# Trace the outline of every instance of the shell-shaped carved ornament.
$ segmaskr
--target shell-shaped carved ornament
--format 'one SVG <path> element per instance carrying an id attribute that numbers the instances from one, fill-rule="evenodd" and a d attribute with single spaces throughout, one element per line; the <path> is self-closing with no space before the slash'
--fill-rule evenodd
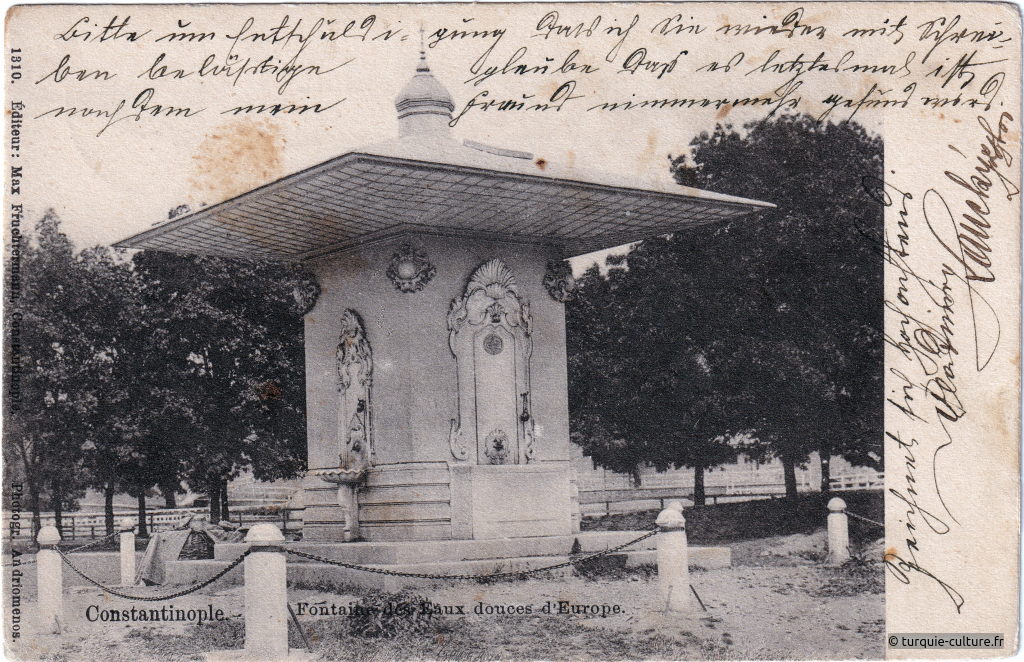
<path id="1" fill-rule="evenodd" d="M 518 295 L 517 283 L 513 273 L 500 258 L 493 258 L 479 267 L 471 276 L 466 291 L 467 297 L 482 288 L 488 296 L 494 299 L 502 299 L 508 291 Z"/>

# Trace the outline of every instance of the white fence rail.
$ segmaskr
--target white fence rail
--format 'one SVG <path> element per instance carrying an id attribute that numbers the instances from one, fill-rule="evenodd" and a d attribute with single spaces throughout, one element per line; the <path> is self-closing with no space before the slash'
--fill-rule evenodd
<path id="1" fill-rule="evenodd" d="M 603 487 L 581 480 L 579 500 L 584 517 L 617 512 L 634 512 L 661 507 L 669 499 L 693 499 L 693 483 L 682 476 L 666 474 L 644 475 L 642 487 L 633 488 L 627 476 L 609 475 L 602 481 Z M 759 475 L 719 475 L 708 481 L 705 490 L 707 498 L 712 503 L 739 501 L 779 496 L 785 493 L 782 477 Z M 262 522 L 274 523 L 286 533 L 301 532 L 303 525 L 303 508 L 265 508 L 240 507 L 232 509 L 231 521 L 243 527 Z M 62 517 L 63 539 L 68 541 L 98 538 L 106 535 L 105 521 L 103 513 L 68 513 Z M 859 471 L 830 477 L 830 489 L 836 492 L 884 488 L 884 473 L 877 471 Z M 150 533 L 176 528 L 188 515 L 203 515 L 209 511 L 204 508 L 153 509 L 147 512 L 147 526 Z M 20 530 L 4 532 L 9 540 L 28 541 L 33 537 L 31 514 L 23 511 L 19 513 Z M 798 492 L 817 491 L 819 485 L 807 477 L 798 474 Z M 115 525 L 122 517 L 137 518 L 137 511 L 120 509 L 114 515 Z M 51 512 L 41 515 L 41 526 L 55 526 L 55 518 Z M 4 512 L 4 522 L 12 522 L 11 512 Z"/>
<path id="2" fill-rule="evenodd" d="M 845 491 L 867 489 L 880 489 L 885 487 L 884 472 L 876 471 L 865 471 L 852 474 L 838 476 L 830 478 L 830 489 L 833 491 Z"/>
<path id="3" fill-rule="evenodd" d="M 237 507 L 231 514 L 230 521 L 245 527 L 260 522 L 272 522 L 287 532 L 302 531 L 303 508 L 283 508 L 273 509 L 262 509 L 258 511 Z M 97 538 L 106 535 L 104 513 L 69 513 L 62 516 L 62 540 L 68 541 Z M 159 509 L 147 511 L 146 522 L 149 533 L 173 529 L 189 516 L 208 514 L 208 508 L 181 508 L 177 509 Z M 6 538 L 17 541 L 29 541 L 33 539 L 31 513 L 22 511 L 18 513 L 20 528 L 13 536 L 8 529 Z M 115 529 L 122 518 L 137 519 L 137 511 L 119 509 L 114 512 Z M 56 526 L 54 514 L 42 513 L 40 526 Z M 12 519 L 12 513 L 4 512 L 4 521 L 10 523 Z"/>
<path id="4" fill-rule="evenodd" d="M 579 491 L 579 500 L 582 516 L 591 516 L 616 513 L 635 512 L 663 507 L 667 500 L 676 499 L 693 500 L 693 478 L 675 475 L 660 474 L 652 476 L 644 476 L 642 486 L 637 488 L 631 487 L 626 477 L 608 476 L 614 480 L 606 480 L 603 487 L 594 488 L 583 483 Z M 709 503 L 730 502 L 779 497 L 786 493 L 782 477 L 762 475 L 720 475 L 705 484 L 705 495 Z M 884 488 L 884 473 L 877 471 L 859 471 L 859 472 L 830 477 L 830 490 L 839 492 L 852 490 L 879 489 Z M 805 475 L 797 474 L 797 492 L 812 492 L 819 489 L 820 483 Z"/>

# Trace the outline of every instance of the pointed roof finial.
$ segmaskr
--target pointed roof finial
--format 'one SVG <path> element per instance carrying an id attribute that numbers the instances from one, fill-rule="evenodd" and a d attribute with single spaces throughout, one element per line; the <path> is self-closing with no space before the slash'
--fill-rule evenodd
<path id="1" fill-rule="evenodd" d="M 416 70 L 419 72 L 429 72 L 429 68 L 427 64 L 425 50 L 425 44 L 424 29 L 422 23 L 420 23 L 419 31 L 420 35 L 420 60 Z"/>
<path id="2" fill-rule="evenodd" d="M 401 91 L 395 101 L 400 127 L 400 136 L 417 135 L 439 135 L 448 133 L 448 124 L 451 120 L 454 104 L 451 96 L 431 72 L 427 64 L 426 55 L 425 32 L 421 23 L 420 28 L 421 45 L 419 63 L 412 78 Z"/>

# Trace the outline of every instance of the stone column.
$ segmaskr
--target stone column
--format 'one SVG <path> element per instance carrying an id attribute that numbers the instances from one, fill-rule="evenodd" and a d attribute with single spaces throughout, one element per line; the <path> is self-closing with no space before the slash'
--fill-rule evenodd
<path id="1" fill-rule="evenodd" d="M 660 606 L 667 612 L 688 612 L 690 607 L 690 589 L 688 573 L 688 561 L 687 538 L 685 528 L 685 519 L 682 513 L 682 504 L 678 501 L 671 501 L 658 517 L 655 524 L 661 529 L 657 537 L 657 560 L 660 596 Z"/>
<path id="2" fill-rule="evenodd" d="M 849 547 L 848 518 L 846 514 L 846 504 L 844 500 L 838 497 L 834 497 L 828 502 L 827 507 L 830 512 L 827 518 L 828 544 L 828 562 L 832 565 L 841 565 L 850 558 Z"/>
<path id="3" fill-rule="evenodd" d="M 249 544 L 251 552 L 244 563 L 245 648 L 246 656 L 264 660 L 285 659 L 288 655 L 288 626 L 286 557 L 281 544 L 286 540 L 277 526 L 269 523 L 260 523 L 250 529 L 245 540 Z"/>
<path id="4" fill-rule="evenodd" d="M 121 585 L 126 586 L 131 586 L 135 584 L 136 568 L 136 559 L 134 525 L 133 519 L 129 517 L 125 517 L 120 522 L 120 563 Z"/>
<path id="5" fill-rule="evenodd" d="M 571 525 L 571 533 L 579 533 L 581 529 L 581 519 L 582 521 L 581 506 L 579 500 L 579 476 L 578 471 L 575 467 L 570 465 L 569 474 L 570 472 L 570 487 Z"/>
<path id="6" fill-rule="evenodd" d="M 57 528 L 53 526 L 46 526 L 41 528 L 37 536 L 37 542 L 40 547 L 36 557 L 37 565 L 37 583 L 39 620 L 42 633 L 60 633 L 63 620 L 63 562 L 56 550 L 57 545 L 61 539 Z"/>

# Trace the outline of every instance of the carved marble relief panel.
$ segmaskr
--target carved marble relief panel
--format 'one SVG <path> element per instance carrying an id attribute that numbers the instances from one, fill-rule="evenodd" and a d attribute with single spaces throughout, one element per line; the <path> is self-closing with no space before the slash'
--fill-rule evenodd
<path id="1" fill-rule="evenodd" d="M 348 309 L 342 314 L 339 342 L 337 353 L 338 388 L 339 394 L 337 428 L 339 448 L 339 467 L 357 472 L 365 470 L 372 462 L 372 436 L 371 395 L 373 364 L 372 353 L 361 318 L 354 310 Z"/>
<path id="2" fill-rule="evenodd" d="M 492 259 L 476 269 L 470 278 L 463 296 L 454 300 L 448 315 L 449 345 L 457 363 L 458 387 L 458 417 L 452 420 L 449 440 L 452 454 L 458 460 L 475 459 L 478 464 L 521 464 L 529 462 L 533 455 L 533 421 L 530 400 L 530 358 L 532 354 L 531 319 L 528 301 L 520 295 L 514 275 L 500 259 Z"/>

